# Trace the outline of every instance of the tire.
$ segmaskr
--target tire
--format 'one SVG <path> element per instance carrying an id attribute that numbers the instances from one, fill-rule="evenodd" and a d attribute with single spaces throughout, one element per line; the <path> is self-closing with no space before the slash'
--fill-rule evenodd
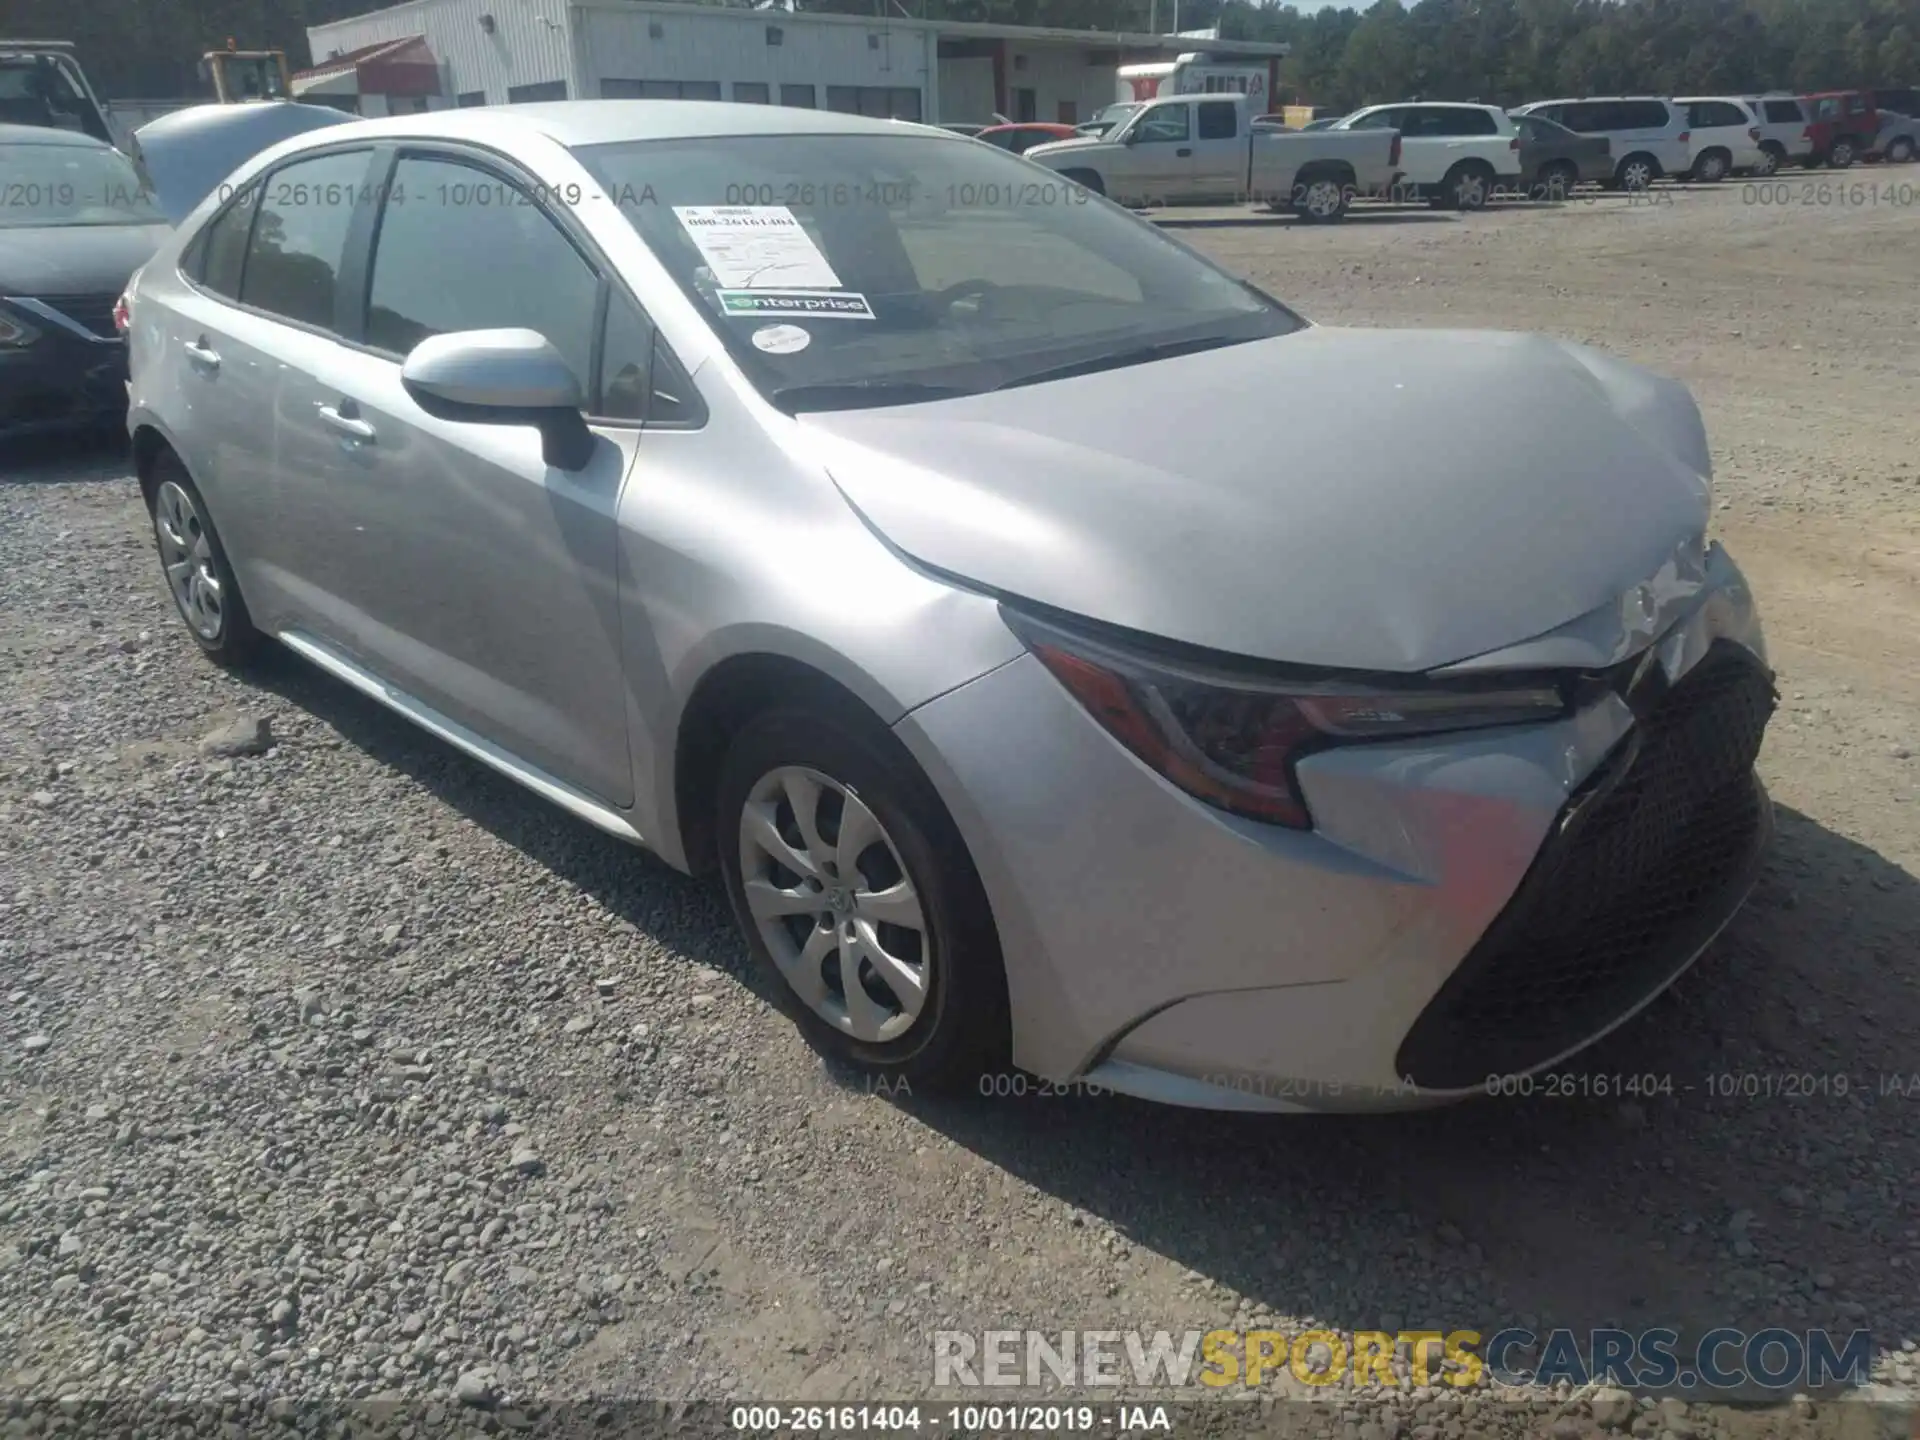
<path id="1" fill-rule="evenodd" d="M 1629 191 L 1644 191 L 1660 173 L 1658 163 L 1650 156 L 1643 153 L 1635 153 L 1624 157 L 1616 168 L 1615 181 L 1618 188 Z"/>
<path id="2" fill-rule="evenodd" d="M 1485 209 L 1492 197 L 1497 178 L 1491 168 L 1479 162 L 1462 162 L 1449 171 L 1443 179 L 1439 188 L 1438 204 L 1443 208 L 1454 209 L 1464 213 Z"/>
<path id="3" fill-rule="evenodd" d="M 1753 168 L 1753 173 L 1756 178 L 1765 178 L 1776 174 L 1784 161 L 1784 152 L 1777 144 L 1769 143 L 1761 147 L 1760 158 Z"/>
<path id="4" fill-rule="evenodd" d="M 146 487 L 150 519 L 164 575 L 178 612 L 190 635 L 208 657 L 226 668 L 240 668 L 259 651 L 263 637 L 253 624 L 230 563 L 204 501 L 180 460 L 169 450 L 162 450 L 154 461 Z"/>
<path id="5" fill-rule="evenodd" d="M 1841 137 L 1834 142 L 1826 157 L 1827 163 L 1831 168 L 1838 169 L 1850 168 L 1858 157 L 1858 150 L 1855 143 L 1851 137 Z"/>
<path id="6" fill-rule="evenodd" d="M 1000 947 L 983 885 L 952 820 L 924 775 L 885 726 L 821 705 L 767 712 L 746 723 L 732 740 L 719 777 L 717 822 L 723 875 L 734 912 L 756 964 L 814 1049 L 866 1072 L 936 1091 L 963 1090 L 1008 1063 L 1008 1004 Z M 856 814 L 865 843 L 851 860 L 836 848 Z M 886 891 L 895 897 L 886 913 L 919 919 L 919 927 L 883 921 L 873 897 Z M 810 812 L 817 847 L 808 845 L 795 801 Z"/>
<path id="7" fill-rule="evenodd" d="M 1725 150 L 1713 149 L 1702 154 L 1692 168 L 1690 179 L 1700 183 L 1718 183 L 1726 178 L 1731 171 L 1731 155 Z"/>
<path id="8" fill-rule="evenodd" d="M 1296 183 L 1294 199 L 1290 202 L 1290 209 L 1305 223 L 1322 224 L 1338 222 L 1346 216 L 1353 196 L 1353 187 L 1341 177 L 1333 175 L 1316 175 Z"/>
<path id="9" fill-rule="evenodd" d="M 1097 172 L 1081 169 L 1073 169 L 1060 172 L 1063 178 L 1074 181 L 1095 194 L 1103 196 L 1106 194 L 1102 178 Z"/>
<path id="10" fill-rule="evenodd" d="M 1886 161 L 1890 163 L 1909 163 L 1915 158 L 1915 143 L 1910 137 L 1900 136 L 1889 143 L 1885 155 Z"/>
<path id="11" fill-rule="evenodd" d="M 1568 161 L 1554 161 L 1543 167 L 1539 174 L 1539 180 L 1544 189 L 1544 199 L 1556 201 L 1567 199 L 1580 181 L 1578 166 Z"/>

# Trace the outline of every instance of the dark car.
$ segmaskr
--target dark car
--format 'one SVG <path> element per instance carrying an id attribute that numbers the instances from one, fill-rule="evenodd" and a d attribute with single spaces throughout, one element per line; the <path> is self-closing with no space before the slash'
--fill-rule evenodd
<path id="1" fill-rule="evenodd" d="M 1606 137 L 1581 135 L 1553 121 L 1532 114 L 1513 117 L 1519 132 L 1521 172 L 1525 183 L 1537 198 L 1560 198 L 1577 184 L 1588 181 L 1602 183 L 1612 179 L 1614 171 L 1610 142 Z"/>
<path id="2" fill-rule="evenodd" d="M 8 437 L 67 427 L 119 422 L 126 415 L 126 345 L 115 324 L 114 309 L 128 281 L 170 232 L 168 225 L 128 159 L 110 146 L 80 133 L 35 126 L 0 125 L 0 328 L 0 436 Z"/>

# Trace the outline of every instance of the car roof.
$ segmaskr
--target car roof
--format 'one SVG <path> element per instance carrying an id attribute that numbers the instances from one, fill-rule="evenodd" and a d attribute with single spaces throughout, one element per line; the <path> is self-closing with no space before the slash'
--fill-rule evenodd
<path id="1" fill-rule="evenodd" d="M 670 139 L 797 134 L 913 134 L 954 141 L 967 138 L 934 126 L 871 118 L 837 112 L 717 101 L 632 99 L 560 101 L 433 111 L 412 115 L 363 120 L 320 128 L 300 136 L 301 148 L 352 140 L 422 138 L 484 142 L 538 134 L 570 148 L 609 143 Z"/>
<path id="2" fill-rule="evenodd" d="M 112 150 L 112 146 L 90 135 L 55 127 L 11 124 L 0 124 L 0 145 L 39 145 Z"/>
<path id="3" fill-rule="evenodd" d="M 1698 103 L 1707 102 L 1749 103 L 1751 97 L 1727 94 L 1729 95 L 1699 95 L 1674 97 L 1673 103 L 1680 104 Z"/>
<path id="4" fill-rule="evenodd" d="M 1453 108 L 1483 110 L 1500 110 L 1500 107 L 1478 102 L 1456 102 L 1432 100 L 1405 100 L 1396 102 L 1382 102 L 1366 106 L 1350 114 L 1358 114 L 1380 109 L 1419 106 L 1433 108 Z"/>
<path id="5" fill-rule="evenodd" d="M 1648 95 L 1603 95 L 1601 96 L 1573 96 L 1530 102 L 1526 108 L 1548 104 L 1581 103 L 1633 101 L 1637 102 L 1656 101 L 1663 104 L 1675 103 L 1671 97 Z"/>

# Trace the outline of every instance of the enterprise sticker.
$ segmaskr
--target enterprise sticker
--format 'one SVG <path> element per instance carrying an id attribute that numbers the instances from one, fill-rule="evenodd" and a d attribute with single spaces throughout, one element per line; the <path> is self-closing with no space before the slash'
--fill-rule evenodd
<path id="1" fill-rule="evenodd" d="M 729 317 L 789 317 L 862 319 L 871 320 L 875 318 L 865 295 L 860 293 L 798 290 L 750 290 L 724 289 L 717 292 L 723 314 Z"/>

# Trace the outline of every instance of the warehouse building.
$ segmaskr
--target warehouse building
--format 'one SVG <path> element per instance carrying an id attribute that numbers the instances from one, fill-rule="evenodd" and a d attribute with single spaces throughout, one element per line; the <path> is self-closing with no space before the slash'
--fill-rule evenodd
<path id="1" fill-rule="evenodd" d="M 925 21 L 621 0 L 407 0 L 388 9 L 308 28 L 313 67 L 293 77 L 295 97 L 371 115 L 568 98 L 699 98 L 816 108 L 937 123 L 987 121 L 996 113 L 1015 119 L 1077 123 L 1135 90 L 1118 79 L 1122 65 L 1237 66 L 1241 78 L 1228 87 L 1273 95 L 1286 46 L 1195 37 Z"/>

